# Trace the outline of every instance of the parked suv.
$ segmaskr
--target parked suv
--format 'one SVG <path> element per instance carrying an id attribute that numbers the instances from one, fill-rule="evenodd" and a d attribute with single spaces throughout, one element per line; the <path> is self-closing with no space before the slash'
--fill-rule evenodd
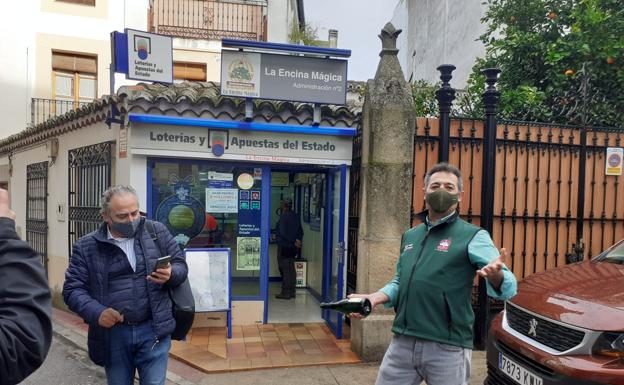
<path id="1" fill-rule="evenodd" d="M 531 275 L 519 283 L 517 295 L 505 305 L 505 309 L 492 322 L 488 341 L 487 358 L 488 375 L 484 385 L 588 385 L 599 384 L 624 385 L 624 239 L 590 261 L 573 264 Z"/>

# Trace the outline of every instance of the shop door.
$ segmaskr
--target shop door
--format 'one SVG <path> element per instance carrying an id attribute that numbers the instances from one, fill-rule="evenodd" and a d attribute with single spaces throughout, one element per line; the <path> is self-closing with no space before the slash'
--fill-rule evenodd
<path id="1" fill-rule="evenodd" d="M 346 252 L 345 239 L 346 187 L 347 169 L 344 164 L 331 170 L 328 175 L 327 207 L 326 222 L 329 226 L 326 233 L 324 263 L 323 298 L 325 302 L 337 301 L 345 297 L 345 258 Z M 341 313 L 331 310 L 323 310 L 323 316 L 337 338 L 342 338 L 342 328 L 344 317 Z"/>

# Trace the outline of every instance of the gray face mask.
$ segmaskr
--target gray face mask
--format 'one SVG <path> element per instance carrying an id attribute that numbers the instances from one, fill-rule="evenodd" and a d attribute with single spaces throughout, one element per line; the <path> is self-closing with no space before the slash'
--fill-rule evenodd
<path id="1" fill-rule="evenodd" d="M 433 192 L 426 195 L 426 201 L 429 206 L 434 212 L 442 214 L 447 212 L 452 206 L 458 202 L 459 194 L 452 194 L 441 188 Z"/>
<path id="2" fill-rule="evenodd" d="M 113 221 L 111 227 L 114 231 L 118 233 L 125 238 L 129 238 L 134 237 L 136 231 L 140 224 L 141 220 L 140 218 L 136 218 L 138 219 L 128 222 L 117 222 Z"/>

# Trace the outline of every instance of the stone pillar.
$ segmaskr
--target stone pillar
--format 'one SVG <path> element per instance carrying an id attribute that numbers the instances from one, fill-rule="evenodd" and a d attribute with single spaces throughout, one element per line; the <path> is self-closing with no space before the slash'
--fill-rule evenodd
<path id="1" fill-rule="evenodd" d="M 367 82 L 362 118 L 362 137 L 361 200 L 358 244 L 357 293 L 374 293 L 385 285 L 395 274 L 402 233 L 410 227 L 410 216 L 411 212 L 415 113 L 410 87 L 406 82 L 397 57 L 396 38 L 402 32 L 389 23 L 384 26 L 379 36 L 382 41 L 381 57 L 375 77 Z M 394 319 L 394 311 L 379 306 L 372 315 L 362 320 L 353 320 L 351 332 L 352 349 L 365 361 L 376 361 L 383 357 L 391 338 L 391 326 Z"/>

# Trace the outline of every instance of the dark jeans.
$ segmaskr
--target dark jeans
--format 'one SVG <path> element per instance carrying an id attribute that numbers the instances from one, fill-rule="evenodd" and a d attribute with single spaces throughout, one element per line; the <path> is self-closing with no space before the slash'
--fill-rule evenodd
<path id="1" fill-rule="evenodd" d="M 294 263 L 295 257 L 297 253 L 297 248 L 294 246 L 280 246 L 278 254 L 278 265 L 280 273 L 282 277 L 282 286 L 281 295 L 295 296 L 296 274 Z"/>

